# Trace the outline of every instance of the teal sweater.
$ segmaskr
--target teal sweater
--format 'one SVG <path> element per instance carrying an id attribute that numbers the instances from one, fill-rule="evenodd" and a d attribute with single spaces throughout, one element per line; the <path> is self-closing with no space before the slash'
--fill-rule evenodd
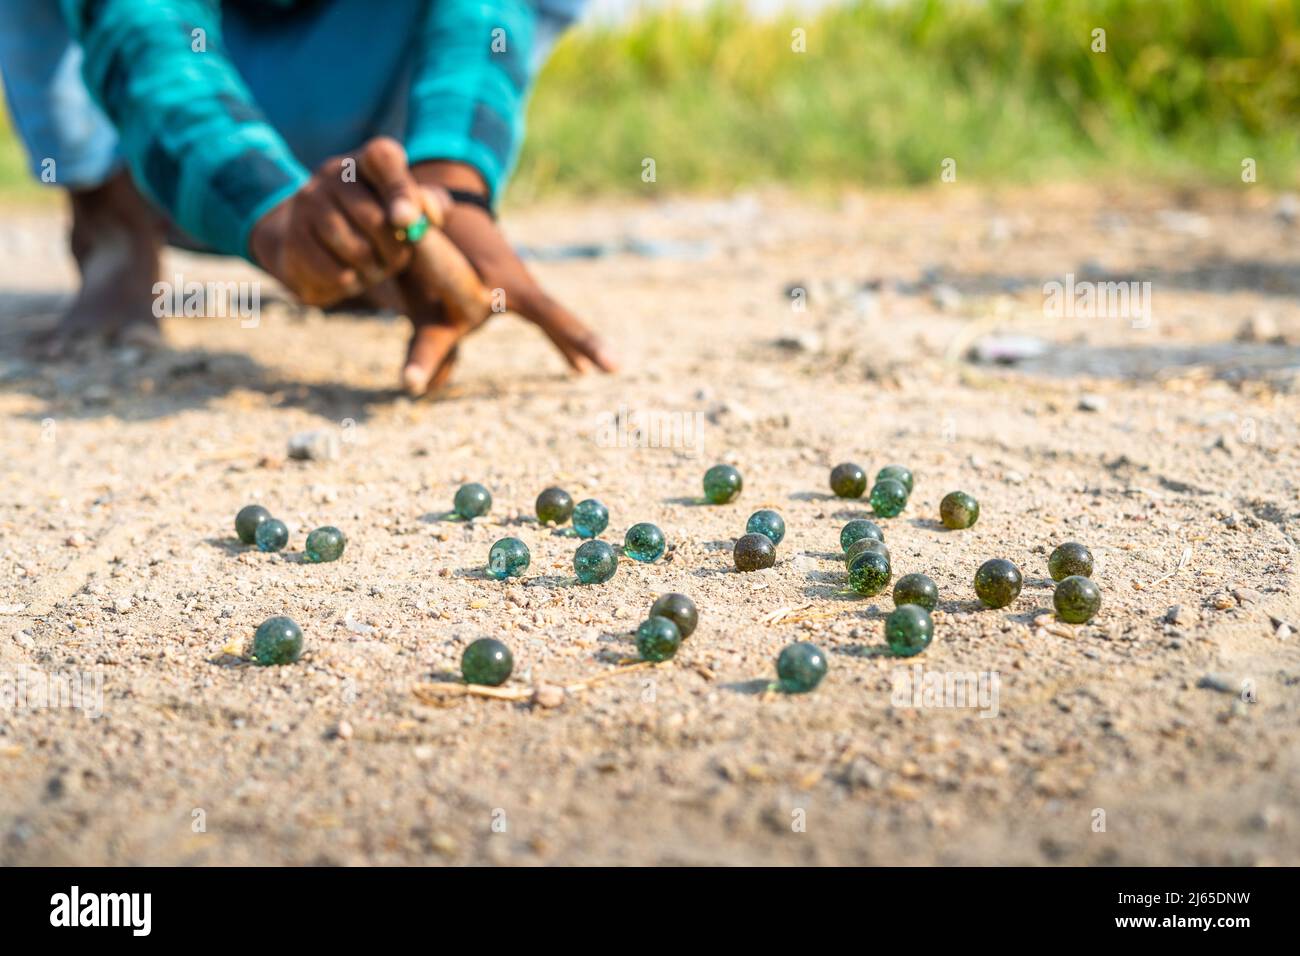
<path id="1" fill-rule="evenodd" d="M 262 215 L 300 188 L 310 175 L 261 112 L 223 48 L 220 0 L 62 0 L 66 18 L 84 50 L 84 79 L 93 96 L 117 127 L 124 156 L 137 182 L 182 230 L 219 252 L 248 257 L 249 232 Z M 434 159 L 461 161 L 477 168 L 495 195 L 513 163 L 521 137 L 535 16 L 530 0 L 430 0 L 423 22 L 411 24 L 415 39 L 405 144 L 411 163 Z M 242 9 L 261 7 L 268 18 L 283 17 L 313 0 L 241 0 Z M 204 51 L 195 52 L 195 31 L 202 29 Z M 364 38 L 357 38 L 357 58 L 365 57 Z M 330 63 L 321 69 L 347 69 L 347 64 Z"/>

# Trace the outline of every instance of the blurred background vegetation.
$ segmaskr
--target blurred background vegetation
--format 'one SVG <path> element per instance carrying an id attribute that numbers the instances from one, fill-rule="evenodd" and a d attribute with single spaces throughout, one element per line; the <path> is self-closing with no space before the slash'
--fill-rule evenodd
<path id="1" fill-rule="evenodd" d="M 1194 183 L 1240 183 L 1242 158 L 1255 158 L 1260 182 L 1280 188 L 1295 183 L 1300 143 L 1300 3 L 1290 0 L 859 0 L 817 12 L 758 20 L 738 6 L 720 5 L 699 13 L 654 12 L 625 25 L 585 28 L 568 35 L 544 71 L 530 113 L 530 132 L 511 198 L 526 198 L 556 189 L 582 193 L 642 190 L 641 158 L 656 159 L 657 188 L 714 190 L 774 180 L 797 187 L 898 185 L 937 182 L 943 157 L 955 158 L 959 180 L 1029 181 L 1065 177 L 1125 176 Z M 792 53 L 792 30 L 806 30 L 807 53 Z M 1106 53 L 1092 53 L 1093 29 L 1105 29 Z"/>
<path id="2" fill-rule="evenodd" d="M 774 182 L 811 190 L 842 186 L 896 186 L 937 181 L 944 157 L 956 159 L 959 181 L 1031 182 L 1044 179 L 1122 177 L 1192 184 L 1240 184 L 1242 158 L 1256 159 L 1259 183 L 1279 189 L 1295 185 L 1300 144 L 1300 0 L 852 0 L 814 12 L 759 17 L 738 3 L 721 3 L 704 9 L 647 11 L 624 21 L 585 25 L 566 36 L 543 72 L 529 111 L 529 137 L 509 197 L 515 203 L 554 193 L 578 195 L 643 192 L 642 159 L 656 160 L 657 191 L 714 191 Z M 19 150 L 7 128 L 0 131 L 0 190 L 30 194 Z M 1092 52 L 1095 29 L 1105 29 L 1106 52 Z M 804 30 L 807 52 L 793 52 L 794 30 Z"/>

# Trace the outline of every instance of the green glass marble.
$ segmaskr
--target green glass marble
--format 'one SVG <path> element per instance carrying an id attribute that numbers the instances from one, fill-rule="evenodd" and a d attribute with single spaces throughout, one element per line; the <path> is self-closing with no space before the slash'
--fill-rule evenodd
<path id="1" fill-rule="evenodd" d="M 302 651 L 303 639 L 302 631 L 292 619 L 282 616 L 276 616 L 266 620 L 257 629 L 254 636 L 251 656 L 259 666 L 283 665 L 298 661 Z"/>
<path id="2" fill-rule="evenodd" d="M 732 466 L 719 464 L 707 469 L 703 479 L 703 488 L 706 499 L 713 504 L 726 504 L 738 497 L 743 487 L 743 480 L 740 472 Z"/>
<path id="3" fill-rule="evenodd" d="M 655 601 L 650 610 L 650 617 L 658 616 L 667 618 L 675 623 L 683 640 L 689 637 L 695 630 L 698 624 L 698 610 L 692 599 L 687 595 L 673 592 L 662 595 Z"/>
<path id="4" fill-rule="evenodd" d="M 651 616 L 639 625 L 636 635 L 636 642 L 639 653 L 644 660 L 658 662 L 670 659 L 675 655 L 682 641 L 682 636 L 675 622 L 664 616 Z"/>
<path id="5" fill-rule="evenodd" d="M 467 683 L 491 686 L 499 686 L 509 678 L 513 669 L 513 657 L 509 648 L 501 641 L 491 638 L 480 638 L 471 643 L 462 654 L 461 669 L 462 675 Z"/>
<path id="6" fill-rule="evenodd" d="M 1054 605 L 1057 617 L 1062 621 L 1073 624 L 1084 624 L 1098 613 L 1101 603 L 1100 590 L 1095 583 L 1085 576 L 1072 575 L 1066 577 L 1057 584 L 1054 594 Z"/>
<path id="7" fill-rule="evenodd" d="M 609 522 L 609 512 L 605 505 L 596 499 L 586 499 L 576 504 L 571 515 L 574 530 L 579 536 L 585 538 L 595 538 L 605 530 Z"/>
<path id="8" fill-rule="evenodd" d="M 896 479 L 886 478 L 875 483 L 871 490 L 870 501 L 873 510 L 876 515 L 888 518 L 896 516 L 903 511 L 907 503 L 908 494 L 904 485 Z"/>
<path id="9" fill-rule="evenodd" d="M 289 534 L 287 527 L 281 520 L 270 518 L 261 523 L 258 527 L 255 534 L 255 542 L 258 549 L 263 552 L 279 552 L 287 545 Z"/>
<path id="10" fill-rule="evenodd" d="M 460 517 L 468 520 L 484 515 L 490 510 L 492 503 L 492 496 L 486 487 L 478 483 L 469 483 L 460 487 L 454 496 L 453 510 Z"/>
<path id="11" fill-rule="evenodd" d="M 836 496 L 844 498 L 860 498 L 866 490 L 867 482 L 865 471 L 858 465 L 846 462 L 837 465 L 830 471 L 830 486 L 832 491 Z"/>
<path id="12" fill-rule="evenodd" d="M 780 514 L 773 510 L 766 509 L 754 512 L 747 521 L 746 533 L 758 533 L 766 535 L 774 545 L 779 545 L 784 538 L 786 529 L 784 521 Z"/>
<path id="13" fill-rule="evenodd" d="M 878 525 L 867 519 L 853 519 L 844 525 L 840 533 L 840 542 L 842 550 L 847 550 L 851 544 L 864 538 L 869 538 L 883 542 L 885 537 Z"/>
<path id="14" fill-rule="evenodd" d="M 271 513 L 265 508 L 259 505 L 247 505 L 237 513 L 235 520 L 235 527 L 238 538 L 243 544 L 254 544 L 257 529 L 264 522 L 272 518 Z"/>
<path id="15" fill-rule="evenodd" d="M 324 526 L 313 530 L 308 536 L 305 545 L 305 555 L 308 562 L 319 563 L 331 562 L 340 559 L 346 545 L 346 538 L 340 530 L 332 526 Z"/>
<path id="16" fill-rule="evenodd" d="M 965 529 L 974 525 L 978 519 L 980 512 L 980 507 L 978 501 L 970 495 L 961 491 L 954 491 L 944 496 L 940 504 L 940 516 L 942 524 L 946 527 L 953 530 Z"/>
<path id="17" fill-rule="evenodd" d="M 874 479 L 877 483 L 886 478 L 897 480 L 904 486 L 909 497 L 913 490 L 914 482 L 914 476 L 910 469 L 901 465 L 889 465 L 880 469 Z"/>
<path id="18" fill-rule="evenodd" d="M 1077 542 L 1066 542 L 1055 549 L 1051 554 L 1048 561 L 1049 573 L 1053 580 L 1059 582 L 1070 576 L 1079 576 L 1090 579 L 1094 568 L 1093 556 L 1087 547 Z"/>
<path id="19" fill-rule="evenodd" d="M 1005 559 L 990 559 L 980 566 L 975 576 L 974 587 L 977 595 L 982 603 L 994 609 L 1006 607 L 1017 598 L 1021 590 L 1023 582 L 1022 574 L 1015 564 Z"/>
<path id="20" fill-rule="evenodd" d="M 779 688 L 786 693 L 805 693 L 814 690 L 826 675 L 828 668 L 827 660 L 823 651 L 815 645 L 807 642 L 798 642 L 786 646 L 779 654 L 776 665 Z"/>
<path id="21" fill-rule="evenodd" d="M 574 568 L 579 581 L 585 584 L 594 584 L 603 583 L 611 579 L 616 573 L 618 562 L 617 556 L 613 548 L 605 542 L 597 540 L 589 540 L 580 545 L 576 550 L 574 556 Z"/>
<path id="22" fill-rule="evenodd" d="M 893 590 L 893 598 L 896 606 L 917 605 L 929 611 L 933 611 L 937 605 L 939 596 L 937 586 L 931 578 L 921 573 L 910 573 L 898 579 Z"/>
<path id="23" fill-rule="evenodd" d="M 498 580 L 504 580 L 511 577 L 522 577 L 530 565 L 531 555 L 527 545 L 517 537 L 506 537 L 495 542 L 490 548 L 486 573 Z"/>
<path id="24" fill-rule="evenodd" d="M 898 656 L 911 657 L 928 648 L 933 636 L 933 624 L 929 611 L 921 605 L 910 603 L 899 606 L 887 617 L 885 625 L 885 636 L 891 651 Z"/>
<path id="25" fill-rule="evenodd" d="M 418 243 L 426 235 L 431 224 L 427 216 L 421 214 L 416 220 L 404 229 L 398 229 L 398 238 L 402 241 L 412 244 Z"/>
<path id="26" fill-rule="evenodd" d="M 624 553 L 635 560 L 652 564 L 664 555 L 666 548 L 666 540 L 662 530 L 652 523 L 643 522 L 632 525 L 625 534 Z"/>
<path id="27" fill-rule="evenodd" d="M 888 585 L 892 573 L 889 557 L 873 549 L 868 549 L 855 556 L 848 566 L 848 583 L 853 590 L 864 596 L 872 596 L 879 593 Z"/>
<path id="28" fill-rule="evenodd" d="M 854 558 L 865 550 L 874 550 L 884 555 L 889 560 L 891 556 L 889 549 L 884 543 L 873 538 L 862 538 L 849 545 L 844 554 L 844 559 L 846 566 L 851 563 Z"/>
<path id="29" fill-rule="evenodd" d="M 736 540 L 733 550 L 733 557 L 736 569 L 742 572 L 755 571 L 773 567 L 776 555 L 775 546 L 765 534 L 757 533 L 747 533 Z"/>
<path id="30" fill-rule="evenodd" d="M 536 498 L 535 509 L 539 522 L 544 524 L 564 525 L 573 514 L 575 506 L 572 497 L 563 489 L 556 487 L 548 487 Z"/>

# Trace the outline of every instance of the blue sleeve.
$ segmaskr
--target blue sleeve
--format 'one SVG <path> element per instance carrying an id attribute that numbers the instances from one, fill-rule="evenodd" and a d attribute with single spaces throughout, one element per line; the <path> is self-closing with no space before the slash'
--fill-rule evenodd
<path id="1" fill-rule="evenodd" d="M 276 131 L 268 124 L 223 48 L 219 4 L 213 0 L 61 0 L 70 29 L 83 48 L 85 84 L 119 131 L 122 152 L 138 184 L 186 232 L 218 252 L 248 257 L 248 235 L 260 217 L 307 182 L 308 174 Z"/>
<path id="2" fill-rule="evenodd" d="M 495 197 L 513 167 L 522 137 L 524 112 L 530 80 L 530 63 L 537 12 L 529 0 L 432 0 L 419 36 L 410 91 L 406 147 L 411 163 L 437 159 L 461 161 L 478 169 Z"/>

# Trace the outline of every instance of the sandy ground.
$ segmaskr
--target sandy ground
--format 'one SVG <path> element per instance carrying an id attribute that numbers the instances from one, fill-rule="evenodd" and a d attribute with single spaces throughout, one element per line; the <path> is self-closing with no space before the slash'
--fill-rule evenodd
<path id="1" fill-rule="evenodd" d="M 278 304 L 268 283 L 257 328 L 226 317 L 168 319 L 168 352 L 41 366 L 24 359 L 22 337 L 49 323 L 73 287 L 56 215 L 16 210 L 0 221 L 0 400 L 4 486 L 0 526 L 0 864 L 591 864 L 1300 863 L 1300 602 L 1294 585 L 1300 510 L 1300 255 L 1289 203 L 1259 192 L 1209 196 L 1071 188 L 993 193 L 954 189 L 921 194 L 854 196 L 819 207 L 766 194 L 715 201 L 535 208 L 506 217 L 511 235 L 546 253 L 566 242 L 632 244 L 603 257 L 539 262 L 546 284 L 604 331 L 627 363 L 620 376 L 571 378 L 536 330 L 503 317 L 468 344 L 452 388 L 434 401 L 410 402 L 392 391 L 406 330 L 398 318 L 326 316 Z M 883 523 L 897 574 L 926 571 L 943 592 L 933 646 L 909 662 L 887 656 L 881 630 L 892 600 L 846 594 L 837 531 L 868 505 L 828 496 L 827 470 L 839 461 L 910 464 L 918 480 L 907 512 Z M 609 504 L 613 544 L 637 520 L 659 523 L 672 550 L 653 566 L 624 561 L 609 585 L 579 586 L 571 574 L 575 540 L 534 523 L 533 497 L 552 483 Z M 512 688 L 609 676 L 552 708 L 477 698 L 430 702 L 419 688 L 455 674 L 463 647 L 482 635 L 505 639 L 517 658 Z M 703 621 L 672 663 L 618 672 L 652 598 L 671 589 L 694 595 Z M 1053 622 L 1047 552 L 1071 538 L 1095 550 L 1105 606 L 1092 625 Z M 1047 317 L 1043 284 L 1067 277 L 1151 282 L 1150 316 Z M 756 507 L 779 508 L 790 527 L 773 570 L 733 572 L 730 545 Z M 256 624 L 282 613 L 303 625 L 308 651 L 297 666 L 259 669 L 243 659 Z M 801 639 L 826 649 L 831 673 L 814 694 L 766 693 L 780 648 Z M 234 541 L 233 514 L 256 500 L 294 530 L 287 552 L 261 555 Z M 994 555 L 1015 560 L 1027 584 L 1011 608 L 985 611 L 973 602 L 973 571 Z M 528 541 L 534 560 L 526 578 L 502 585 L 482 575 L 489 544 L 508 533 Z M 1005 333 L 1047 340 L 1048 350 L 1011 368 L 967 361 L 970 347 Z M 973 675 L 993 697 L 962 703 L 899 692 L 917 668 L 931 680 Z M 747 482 L 737 504 L 700 505 L 700 475 L 716 461 L 735 462 Z M 977 527 L 948 533 L 935 522 L 940 497 L 961 487 L 983 502 Z M 486 482 L 497 505 L 473 525 L 444 519 L 457 485 Z M 305 531 L 327 523 L 351 539 L 340 563 L 302 563 Z M 289 436 L 314 429 L 339 438 L 334 461 L 287 461 Z M 255 277 L 237 264 L 176 255 L 167 266 L 188 280 Z M 620 409 L 665 423 L 668 447 L 644 447 L 616 422 Z M 44 679 L 82 686 L 81 706 L 45 706 Z M 806 311 L 793 308 L 789 285 L 807 288 Z"/>

